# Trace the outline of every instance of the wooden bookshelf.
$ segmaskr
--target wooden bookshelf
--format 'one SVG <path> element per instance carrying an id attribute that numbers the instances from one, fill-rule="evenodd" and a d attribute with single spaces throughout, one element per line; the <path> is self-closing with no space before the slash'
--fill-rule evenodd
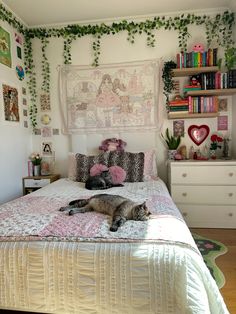
<path id="1" fill-rule="evenodd" d="M 212 96 L 229 95 L 236 94 L 236 88 L 228 88 L 226 89 L 220 89 L 202 90 L 190 91 L 186 92 L 186 95 L 189 96 Z"/>
<path id="2" fill-rule="evenodd" d="M 187 113 L 175 112 L 173 113 L 168 113 L 168 119 L 180 119 L 201 118 L 213 118 L 219 116 L 219 114 L 218 112 L 210 113 Z"/>
<path id="3" fill-rule="evenodd" d="M 212 66 L 210 67 L 199 67 L 187 68 L 183 68 L 173 69 L 172 72 L 174 77 L 181 77 L 195 75 L 202 73 L 212 72 L 216 72 L 220 70 L 219 69 L 217 66 Z"/>

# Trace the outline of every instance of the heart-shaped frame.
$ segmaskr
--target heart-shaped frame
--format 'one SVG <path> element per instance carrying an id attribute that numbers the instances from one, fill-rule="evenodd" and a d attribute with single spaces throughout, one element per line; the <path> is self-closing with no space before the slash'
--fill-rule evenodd
<path id="1" fill-rule="evenodd" d="M 201 125 L 199 126 L 195 125 L 191 125 L 188 129 L 188 134 L 193 142 L 197 145 L 199 146 L 202 142 L 203 143 L 209 134 L 210 130 L 208 126 L 206 125 Z"/>

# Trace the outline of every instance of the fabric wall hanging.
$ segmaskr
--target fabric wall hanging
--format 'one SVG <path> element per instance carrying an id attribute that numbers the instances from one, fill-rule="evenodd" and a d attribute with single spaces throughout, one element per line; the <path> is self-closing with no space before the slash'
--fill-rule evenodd
<path id="1" fill-rule="evenodd" d="M 85 133 L 109 131 L 129 131 L 151 129 L 157 129 L 157 99 L 158 93 L 160 64 L 158 60 L 151 60 L 135 62 L 104 65 L 96 68 L 92 67 L 67 65 L 59 67 L 59 86 L 61 110 L 65 133 Z"/>

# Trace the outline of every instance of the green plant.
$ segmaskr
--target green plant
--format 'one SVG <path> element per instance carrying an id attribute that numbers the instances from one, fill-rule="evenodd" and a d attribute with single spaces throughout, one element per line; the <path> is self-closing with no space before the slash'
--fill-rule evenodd
<path id="1" fill-rule="evenodd" d="M 162 133 L 161 136 L 164 140 L 167 145 L 169 150 L 176 150 L 179 146 L 181 141 L 181 137 L 179 136 L 175 137 L 169 133 L 169 129 L 167 128 L 165 132 L 165 138 Z"/>
<path id="2" fill-rule="evenodd" d="M 176 68 L 177 65 L 176 64 L 174 61 L 166 61 L 164 64 L 162 72 L 162 76 L 164 87 L 164 92 L 163 92 L 166 98 L 166 105 L 168 108 L 169 102 L 169 95 L 172 91 L 174 88 L 174 83 L 172 77 L 173 77 L 172 72 L 172 70 Z"/>
<path id="3" fill-rule="evenodd" d="M 226 67 L 228 71 L 232 69 L 236 66 L 236 47 L 231 47 L 226 49 L 224 54 L 225 66 Z M 221 57 L 218 61 L 218 65 L 221 70 L 223 60 Z"/>

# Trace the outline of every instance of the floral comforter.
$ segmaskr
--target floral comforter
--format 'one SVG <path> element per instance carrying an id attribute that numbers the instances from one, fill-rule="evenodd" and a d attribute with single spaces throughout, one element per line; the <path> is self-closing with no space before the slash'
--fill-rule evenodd
<path id="1" fill-rule="evenodd" d="M 0 208 L 0 241 L 42 240 L 97 241 L 112 241 L 116 242 L 121 241 L 146 241 L 165 240 L 185 243 L 194 247 L 195 245 L 178 209 L 177 209 L 170 196 L 164 183 L 160 180 L 134 183 L 126 183 L 124 187 L 118 187 L 102 191 L 103 193 L 116 194 L 124 196 L 141 203 L 146 200 L 147 205 L 152 213 L 151 218 L 147 221 L 128 221 L 115 232 L 110 232 L 109 228 L 111 221 L 111 217 L 99 213 L 91 212 L 69 216 L 67 213 L 58 211 L 60 207 L 66 205 L 70 200 L 81 198 L 87 198 L 94 194 L 102 193 L 99 191 L 89 191 L 84 188 L 84 184 L 71 181 L 67 179 L 61 179 L 33 193 L 4 204 Z"/>

